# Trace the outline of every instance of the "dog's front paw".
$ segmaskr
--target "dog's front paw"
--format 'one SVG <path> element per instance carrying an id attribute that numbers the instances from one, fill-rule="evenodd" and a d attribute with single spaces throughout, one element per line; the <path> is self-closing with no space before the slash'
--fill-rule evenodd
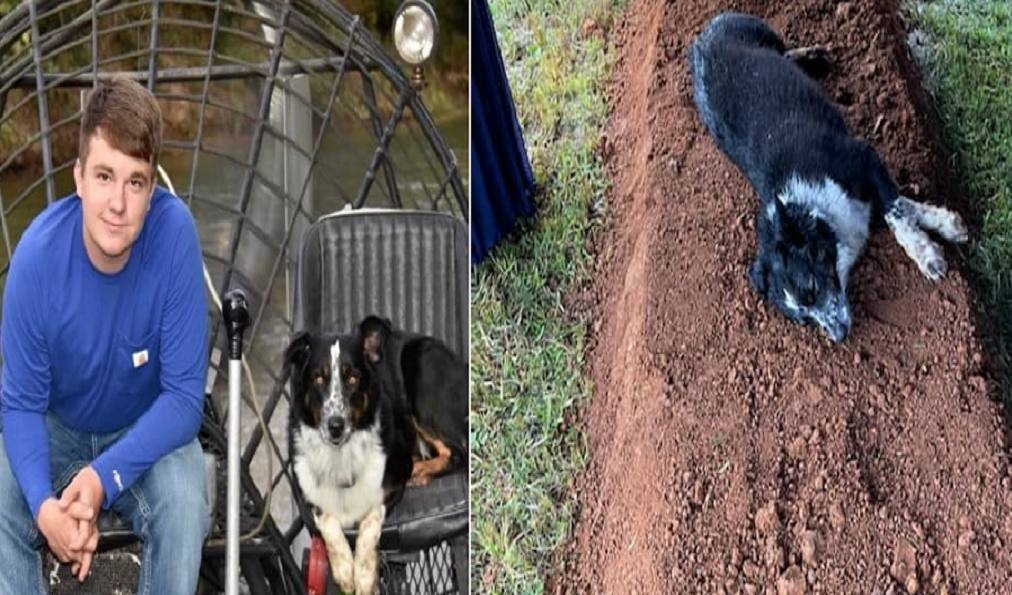
<path id="1" fill-rule="evenodd" d="M 377 569 L 378 557 L 377 546 L 381 535 L 383 522 L 385 517 L 385 507 L 381 505 L 371 510 L 360 522 L 355 555 L 355 595 L 372 595 L 375 589 L 377 581 Z"/>
<path id="2" fill-rule="evenodd" d="M 942 207 L 917 202 L 905 197 L 900 197 L 899 202 L 905 203 L 906 208 L 911 212 L 916 223 L 919 227 L 927 231 L 934 231 L 947 240 L 956 243 L 964 243 L 968 241 L 969 237 L 968 229 L 958 213 Z"/>
<path id="3" fill-rule="evenodd" d="M 965 243 L 969 240 L 969 235 L 967 227 L 958 214 L 946 211 L 947 214 L 938 230 L 941 235 L 950 241 L 957 243 Z"/>
<path id="4" fill-rule="evenodd" d="M 938 282 L 946 273 L 946 265 L 943 252 L 940 247 L 931 240 L 923 228 L 928 226 L 922 217 L 913 215 L 911 211 L 903 209 L 899 209 L 886 215 L 886 220 L 893 232 L 895 238 L 907 254 L 915 263 L 922 274 L 932 282 Z M 911 202 L 907 201 L 908 205 L 922 206 Z"/>
<path id="5" fill-rule="evenodd" d="M 377 581 L 375 553 L 371 554 L 373 559 L 371 564 L 367 563 L 369 562 L 356 564 L 354 579 L 354 591 L 355 595 L 373 595 Z"/>
<path id="6" fill-rule="evenodd" d="M 357 576 L 355 576 L 353 563 L 351 559 L 334 561 L 331 557 L 331 568 L 334 581 L 337 585 L 341 593 L 347 594 L 358 593 L 357 588 Z"/>
<path id="7" fill-rule="evenodd" d="M 343 532 L 343 528 L 337 519 L 325 513 L 314 514 L 317 525 L 326 547 L 332 576 L 342 593 L 353 593 L 355 588 L 354 575 L 354 561 L 353 554 Z"/>
<path id="8" fill-rule="evenodd" d="M 932 282 L 937 282 L 946 275 L 947 267 L 942 250 L 932 242 L 928 241 L 918 247 L 915 261 L 922 274 Z"/>

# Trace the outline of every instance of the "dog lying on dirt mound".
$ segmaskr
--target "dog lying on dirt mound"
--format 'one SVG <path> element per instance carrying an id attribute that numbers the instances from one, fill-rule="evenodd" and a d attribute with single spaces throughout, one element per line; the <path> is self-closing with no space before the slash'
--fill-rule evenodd
<path id="1" fill-rule="evenodd" d="M 947 271 L 942 250 L 925 233 L 932 230 L 949 241 L 965 243 L 968 231 L 957 214 L 943 208 L 921 204 L 902 195 L 874 149 L 865 141 L 850 135 L 843 117 L 802 66 L 819 65 L 818 55 L 803 51 L 788 52 L 781 38 L 758 17 L 729 13 L 716 16 L 692 43 L 689 59 L 696 105 L 704 124 L 718 146 L 751 182 L 762 203 L 757 217 L 758 253 L 749 270 L 749 279 L 757 291 L 781 313 L 797 323 L 817 323 L 835 343 L 843 340 L 850 330 L 851 318 L 846 292 L 849 273 L 867 241 L 871 221 L 884 222 L 924 276 L 937 282 Z"/>

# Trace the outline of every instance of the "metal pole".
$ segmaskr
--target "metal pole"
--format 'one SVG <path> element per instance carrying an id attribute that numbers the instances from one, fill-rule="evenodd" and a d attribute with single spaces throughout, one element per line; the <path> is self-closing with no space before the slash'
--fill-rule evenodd
<path id="1" fill-rule="evenodd" d="M 238 595 L 239 562 L 240 476 L 240 435 L 241 369 L 243 334 L 249 323 L 249 314 L 245 296 L 241 289 L 234 289 L 226 294 L 222 309 L 229 343 L 228 443 L 227 478 L 226 575 L 226 595 Z"/>

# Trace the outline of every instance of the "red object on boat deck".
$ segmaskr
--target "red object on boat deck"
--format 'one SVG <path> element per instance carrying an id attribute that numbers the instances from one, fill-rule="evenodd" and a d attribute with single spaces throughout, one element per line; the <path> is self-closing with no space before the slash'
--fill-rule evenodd
<path id="1" fill-rule="evenodd" d="M 306 585 L 308 595 L 325 595 L 327 590 L 328 562 L 326 548 L 323 539 L 319 536 L 313 536 L 311 542 L 309 557 L 306 574 Z"/>

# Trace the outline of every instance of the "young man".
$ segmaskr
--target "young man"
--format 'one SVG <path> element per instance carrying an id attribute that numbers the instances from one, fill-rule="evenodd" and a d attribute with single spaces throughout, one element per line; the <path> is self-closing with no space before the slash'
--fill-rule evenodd
<path id="1" fill-rule="evenodd" d="M 0 346 L 3 355 L 0 400 L 0 593 L 34 594 L 47 592 L 39 549 L 44 544 L 83 581 L 87 576 L 97 543 L 96 520 L 100 509 L 112 509 L 128 520 L 143 543 L 139 594 L 194 594 L 209 519 L 202 455 L 196 436 L 201 423 L 208 348 L 207 309 L 200 248 L 194 222 L 184 202 L 154 184 L 163 128 L 158 103 L 146 89 L 131 80 L 115 79 L 91 91 L 82 118 L 78 159 L 73 170 L 77 193 L 49 205 L 24 232 L 12 258 L 3 295 Z"/>

